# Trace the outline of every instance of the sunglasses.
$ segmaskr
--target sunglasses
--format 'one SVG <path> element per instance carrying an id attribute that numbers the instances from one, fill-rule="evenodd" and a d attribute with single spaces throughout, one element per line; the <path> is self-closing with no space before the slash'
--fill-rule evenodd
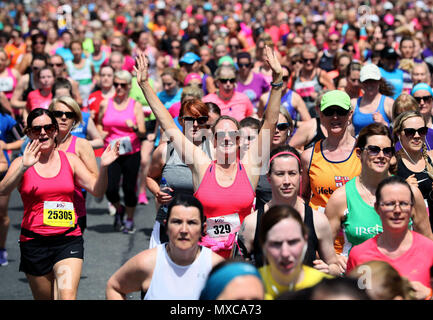
<path id="1" fill-rule="evenodd" d="M 56 128 L 54 124 L 46 124 L 48 125 L 38 126 L 33 126 L 30 128 L 28 130 L 29 134 L 35 136 L 39 136 L 41 133 L 43 128 L 47 135 L 51 135 L 55 130 Z"/>
<path id="2" fill-rule="evenodd" d="M 287 82 L 289 80 L 289 76 L 283 76 L 282 79 L 283 82 Z"/>
<path id="3" fill-rule="evenodd" d="M 191 122 L 198 121 L 196 122 L 200 125 L 202 125 L 206 124 L 209 118 L 208 116 L 201 116 L 194 118 L 196 117 L 189 116 L 185 116 L 181 118 L 186 122 Z"/>
<path id="4" fill-rule="evenodd" d="M 372 145 L 370 145 L 366 147 L 361 150 L 367 150 L 367 154 L 370 156 L 378 156 L 381 151 L 382 151 L 384 156 L 388 158 L 391 158 L 394 154 L 395 151 L 393 147 L 386 147 L 382 149 L 378 146 Z"/>
<path id="5" fill-rule="evenodd" d="M 215 136 L 217 140 L 223 139 L 228 135 L 230 139 L 234 140 L 235 139 L 240 136 L 238 131 L 218 131 L 220 132 L 215 132 Z"/>
<path id="6" fill-rule="evenodd" d="M 334 116 L 336 113 L 337 115 L 338 116 L 347 116 L 349 112 L 350 111 L 339 107 L 334 107 L 336 108 L 327 108 L 324 110 L 322 112 L 324 116 L 329 117 Z"/>
<path id="7" fill-rule="evenodd" d="M 403 129 L 403 130 L 405 134 L 408 138 L 413 138 L 418 131 L 419 136 L 424 137 L 425 137 L 428 131 L 428 127 L 425 126 L 417 129 L 411 128 L 407 128 Z"/>
<path id="8" fill-rule="evenodd" d="M 293 64 L 295 64 L 300 63 L 301 65 L 302 61 L 303 60 L 298 59 L 297 60 L 293 60 L 292 63 Z"/>
<path id="9" fill-rule="evenodd" d="M 276 126 L 276 127 L 279 131 L 283 131 L 288 130 L 290 126 L 289 123 L 278 123 Z"/>
<path id="10" fill-rule="evenodd" d="M 114 82 L 113 84 L 116 89 L 118 86 L 122 86 L 120 87 L 125 88 L 128 86 L 128 83 L 124 83 Z"/>
<path id="11" fill-rule="evenodd" d="M 304 63 L 310 62 L 313 63 L 315 62 L 315 59 L 310 59 L 304 58 L 302 59 Z"/>
<path id="12" fill-rule="evenodd" d="M 232 79 L 218 79 L 221 83 L 225 83 L 230 82 L 232 84 L 233 84 L 237 81 L 236 80 L 235 78 L 230 78 Z"/>
<path id="13" fill-rule="evenodd" d="M 56 64 L 52 63 L 48 65 L 51 67 L 55 67 L 53 66 L 58 67 L 62 67 L 63 65 L 63 63 L 60 63 Z"/>
<path id="14" fill-rule="evenodd" d="M 429 96 L 414 97 L 417 102 L 419 103 L 423 100 L 426 103 L 430 103 L 432 99 L 432 96 L 429 95 Z"/>
<path id="15" fill-rule="evenodd" d="M 339 39 L 329 39 L 328 42 L 331 43 L 338 43 L 339 41 Z"/>
<path id="16" fill-rule="evenodd" d="M 75 118 L 75 114 L 74 112 L 66 111 L 68 112 L 58 111 L 53 111 L 53 115 L 57 118 L 62 118 L 64 116 L 68 119 L 73 119 Z"/>
<path id="17" fill-rule="evenodd" d="M 239 68 L 245 68 L 243 67 L 248 68 L 251 66 L 251 63 L 238 63 Z"/>

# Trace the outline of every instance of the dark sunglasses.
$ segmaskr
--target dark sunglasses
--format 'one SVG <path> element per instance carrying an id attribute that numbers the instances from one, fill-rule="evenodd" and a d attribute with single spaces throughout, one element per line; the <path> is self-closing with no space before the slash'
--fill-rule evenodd
<path id="1" fill-rule="evenodd" d="M 370 145 L 366 147 L 361 150 L 367 150 L 367 154 L 370 156 L 377 156 L 382 151 L 384 156 L 388 158 L 391 158 L 394 154 L 395 151 L 393 147 L 386 147 L 382 149 L 378 146 L 372 145 Z"/>
<path id="2" fill-rule="evenodd" d="M 220 132 L 215 132 L 215 137 L 218 139 L 224 139 L 227 133 L 228 137 L 233 140 L 240 136 L 238 131 L 218 131 Z"/>
<path id="3" fill-rule="evenodd" d="M 221 83 L 225 83 L 229 82 L 233 84 L 237 81 L 236 80 L 235 78 L 230 78 L 232 79 L 218 79 Z"/>
<path id="4" fill-rule="evenodd" d="M 191 122 L 198 121 L 196 122 L 200 125 L 202 125 L 206 124 L 209 118 L 208 116 L 201 116 L 194 118 L 196 117 L 189 116 L 185 116 L 181 118 L 185 121 L 183 122 Z"/>
<path id="5" fill-rule="evenodd" d="M 57 118 L 63 118 L 61 117 L 66 116 L 67 119 L 74 119 L 75 117 L 75 113 L 73 112 L 67 111 L 69 112 L 57 111 L 53 111 L 53 115 Z"/>
<path id="6" fill-rule="evenodd" d="M 422 99 L 425 103 L 430 103 L 432 99 L 432 96 L 429 95 L 429 96 L 414 97 L 417 102 L 420 103 Z"/>
<path id="7" fill-rule="evenodd" d="M 43 128 L 47 135 L 51 135 L 55 130 L 56 128 L 54 124 L 46 124 L 48 125 L 38 126 L 32 126 L 32 127 L 28 129 L 28 131 L 31 135 L 36 136 L 40 135 L 42 131 Z"/>
<path id="8" fill-rule="evenodd" d="M 63 63 L 60 63 L 56 64 L 52 63 L 48 65 L 51 67 L 55 67 L 54 66 L 58 67 L 62 67 L 63 65 Z"/>
<path id="9" fill-rule="evenodd" d="M 126 88 L 128 85 L 128 83 L 125 83 L 113 82 L 114 87 L 117 88 L 119 86 L 123 87 L 121 88 Z"/>
<path id="10" fill-rule="evenodd" d="M 314 63 L 316 59 L 312 59 L 304 58 L 301 60 L 305 63 L 309 62 Z"/>
<path id="11" fill-rule="evenodd" d="M 405 134 L 408 138 L 413 138 L 415 135 L 417 131 L 418 133 L 421 137 L 425 137 L 428 131 L 428 127 L 425 126 L 417 129 L 411 128 L 407 128 L 403 129 L 403 130 Z"/>
<path id="12" fill-rule="evenodd" d="M 238 63 L 239 68 L 243 68 L 243 67 L 247 68 L 251 67 L 251 63 Z"/>
<path id="13" fill-rule="evenodd" d="M 283 76 L 282 78 L 283 82 L 287 82 L 289 80 L 289 76 Z"/>
<path id="14" fill-rule="evenodd" d="M 335 115 L 336 113 L 337 115 L 338 116 L 347 116 L 349 112 L 350 111 L 339 107 L 335 107 L 333 108 L 327 108 L 321 112 L 327 117 L 330 117 Z"/>
<path id="15" fill-rule="evenodd" d="M 295 59 L 297 60 L 293 60 L 292 63 L 293 64 L 302 63 L 302 60 L 300 59 Z"/>
<path id="16" fill-rule="evenodd" d="M 331 43 L 338 43 L 339 41 L 339 39 L 329 39 L 328 42 Z"/>
<path id="17" fill-rule="evenodd" d="M 289 123 L 278 123 L 276 126 L 276 128 L 280 131 L 284 131 L 289 129 L 290 125 Z"/>

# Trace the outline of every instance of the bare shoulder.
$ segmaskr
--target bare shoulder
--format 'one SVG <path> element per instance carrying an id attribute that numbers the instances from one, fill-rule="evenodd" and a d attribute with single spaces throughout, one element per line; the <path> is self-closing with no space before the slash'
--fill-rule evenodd
<path id="1" fill-rule="evenodd" d="M 212 267 L 213 267 L 224 261 L 225 259 L 221 256 L 213 252 L 211 254 L 212 263 Z"/>

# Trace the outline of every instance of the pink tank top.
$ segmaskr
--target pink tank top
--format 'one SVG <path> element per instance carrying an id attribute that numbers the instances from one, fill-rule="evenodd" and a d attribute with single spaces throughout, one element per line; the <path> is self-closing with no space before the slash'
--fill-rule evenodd
<path id="1" fill-rule="evenodd" d="M 134 110 L 135 101 L 130 97 L 126 109 L 120 111 L 115 109 L 112 98 L 109 98 L 107 108 L 103 117 L 102 122 L 104 130 L 108 132 L 104 142 L 106 148 L 112 141 L 121 140 L 121 144 L 120 151 L 121 155 L 124 154 L 132 154 L 140 151 L 141 144 L 139 139 L 133 129 L 128 127 L 125 120 L 131 119 L 134 125 L 137 124 L 135 115 Z M 122 153 L 122 144 L 126 149 L 130 145 L 132 149 L 128 152 Z"/>
<path id="2" fill-rule="evenodd" d="M 71 226 L 53 226 L 53 218 L 57 222 L 63 220 L 58 209 L 55 217 L 49 214 L 48 209 L 54 205 L 58 208 L 68 208 L 68 204 L 73 204 L 74 198 L 74 177 L 72 169 L 65 153 L 58 150 L 61 162 L 61 166 L 57 176 L 50 178 L 45 178 L 40 176 L 32 166 L 24 173 L 19 191 L 24 205 L 24 213 L 21 227 L 43 236 L 52 236 L 62 234 L 77 224 L 77 219 L 76 214 Z M 81 228 L 77 228 L 68 234 L 68 236 L 81 236 Z M 26 241 L 32 239 L 20 234 L 20 241 Z M 44 210 L 45 216 L 47 220 L 44 219 Z"/>
<path id="3" fill-rule="evenodd" d="M 17 79 L 16 78 L 13 74 L 11 69 L 9 68 L 7 68 L 8 77 L 3 81 L 5 84 L 5 88 L 11 89 L 9 91 L 5 91 L 4 93 L 9 100 L 11 99 L 15 88 L 16 88 L 17 83 Z M 9 80 L 10 79 L 12 80 Z"/>
<path id="4" fill-rule="evenodd" d="M 86 203 L 82 190 L 83 189 L 79 186 L 75 185 L 74 196 L 74 207 L 78 218 L 82 217 L 86 215 Z M 72 139 L 70 144 L 66 152 L 76 154 L 76 142 L 78 137 L 72 135 Z"/>
<path id="5" fill-rule="evenodd" d="M 231 186 L 227 187 L 223 187 L 218 184 L 215 173 L 216 171 L 215 165 L 216 161 L 213 161 L 208 168 L 194 196 L 202 203 L 207 224 L 206 237 L 203 238 L 202 245 L 209 247 L 214 251 L 224 257 L 228 257 L 233 243 L 233 236 L 239 229 L 245 217 L 251 213 L 255 196 L 255 192 L 252 187 L 244 167 L 239 161 L 238 168 L 235 179 Z"/>

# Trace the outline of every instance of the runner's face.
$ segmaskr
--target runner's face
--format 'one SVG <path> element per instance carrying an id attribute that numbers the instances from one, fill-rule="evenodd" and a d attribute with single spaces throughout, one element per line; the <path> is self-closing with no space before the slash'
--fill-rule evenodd
<path id="1" fill-rule="evenodd" d="M 433 99 L 429 91 L 425 90 L 418 90 L 413 94 L 414 98 L 418 100 L 419 98 L 419 108 L 420 113 L 424 116 L 430 116 L 432 111 L 433 103 Z M 420 97 L 424 97 L 421 100 Z"/>
<path id="2" fill-rule="evenodd" d="M 180 205 L 172 207 L 167 226 L 167 232 L 170 244 L 181 250 L 187 250 L 196 247 L 201 235 L 202 229 L 199 209 L 195 207 L 187 207 Z"/>
<path id="3" fill-rule="evenodd" d="M 162 85 L 164 90 L 168 95 L 172 95 L 176 94 L 178 87 L 176 80 L 172 78 L 173 77 L 169 75 L 165 75 L 161 77 L 162 81 Z"/>
<path id="4" fill-rule="evenodd" d="M 103 68 L 101 71 L 100 80 L 101 78 L 101 86 L 104 88 L 110 88 L 113 86 L 114 78 L 114 73 L 112 69 L 110 68 Z"/>
<path id="5" fill-rule="evenodd" d="M 280 156 L 273 160 L 272 170 L 269 176 L 269 181 L 271 185 L 273 193 L 279 197 L 279 198 L 287 200 L 295 198 L 299 192 L 300 182 L 300 174 L 298 162 L 296 158 L 292 156 Z"/>
<path id="6" fill-rule="evenodd" d="M 50 88 L 53 86 L 54 82 L 55 79 L 53 73 L 50 71 L 52 70 L 45 69 L 47 70 L 43 70 L 40 74 L 40 78 L 39 79 L 41 84 L 43 88 Z"/>
<path id="7" fill-rule="evenodd" d="M 402 131 L 399 135 L 402 146 L 405 150 L 412 152 L 420 152 L 420 151 L 425 140 L 425 136 L 420 136 L 417 131 L 414 136 L 407 136 L 403 129 L 411 128 L 414 129 L 418 129 L 425 126 L 425 123 L 422 117 L 412 117 L 407 119 L 403 123 L 402 127 Z"/>
<path id="8" fill-rule="evenodd" d="M 237 127 L 233 121 L 225 119 L 218 122 L 214 130 L 214 144 L 217 156 L 223 156 L 230 159 L 230 162 L 235 161 L 239 143 L 240 134 Z"/>
<path id="9" fill-rule="evenodd" d="M 46 132 L 43 128 L 40 133 L 38 135 L 30 134 L 29 137 L 32 140 L 38 140 L 41 144 L 41 150 L 43 151 L 48 150 L 54 147 L 55 143 L 54 139 L 58 133 L 54 130 L 50 132 Z M 52 125 L 52 121 L 50 117 L 48 115 L 44 114 L 34 119 L 30 125 L 31 128 L 36 127 L 43 127 L 47 125 Z"/>
<path id="10" fill-rule="evenodd" d="M 384 155 L 383 149 L 391 147 L 391 140 L 387 136 L 381 135 L 375 135 L 367 137 L 366 144 L 364 150 L 360 150 L 360 155 L 361 161 L 363 168 L 367 167 L 370 170 L 377 174 L 382 174 L 388 171 L 392 157 L 388 157 Z M 368 148 L 370 146 L 375 146 L 379 147 L 382 151 L 375 155 L 370 155 Z"/>
<path id="11" fill-rule="evenodd" d="M 297 221 L 292 218 L 287 218 L 280 221 L 268 230 L 266 242 L 264 244 L 264 252 L 271 268 L 271 272 L 276 279 L 287 280 L 287 278 L 302 262 L 303 249 L 306 244 L 306 240 L 303 236 L 301 227 Z"/>
<path id="12" fill-rule="evenodd" d="M 63 134 L 64 134 L 68 133 L 71 129 L 74 123 L 75 119 L 73 118 L 69 118 L 64 114 L 59 117 L 55 116 L 59 126 L 59 132 Z M 59 103 L 61 102 L 55 104 L 53 111 L 54 111 L 69 112 L 67 113 L 73 112 L 73 110 L 63 103 Z"/>

